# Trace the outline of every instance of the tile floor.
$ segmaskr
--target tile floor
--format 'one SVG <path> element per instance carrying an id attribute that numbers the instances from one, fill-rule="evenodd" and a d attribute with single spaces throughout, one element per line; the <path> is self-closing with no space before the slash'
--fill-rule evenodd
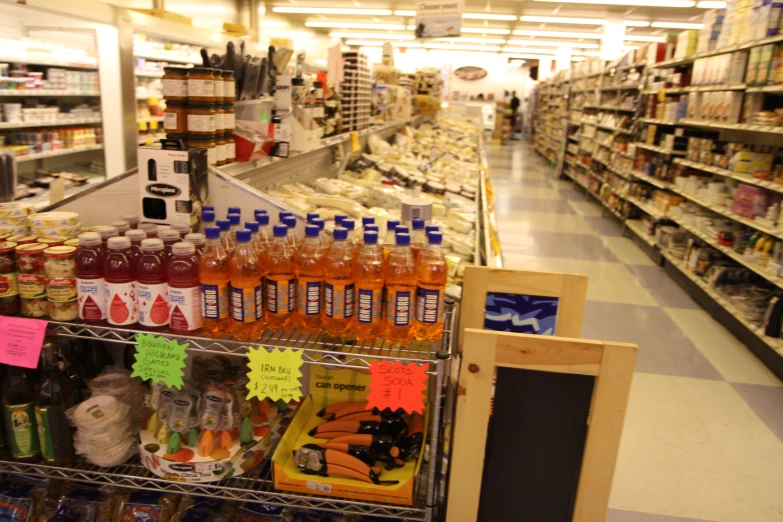
<path id="1" fill-rule="evenodd" d="M 639 349 L 628 413 L 606 522 L 783 522 L 783 384 L 736 339 L 706 313 L 629 239 L 623 236 L 623 226 L 611 215 L 602 216 L 602 207 L 569 181 L 555 180 L 550 166 L 525 142 L 488 149 L 497 220 L 506 267 L 581 273 L 589 276 L 583 338 L 637 343 Z"/>

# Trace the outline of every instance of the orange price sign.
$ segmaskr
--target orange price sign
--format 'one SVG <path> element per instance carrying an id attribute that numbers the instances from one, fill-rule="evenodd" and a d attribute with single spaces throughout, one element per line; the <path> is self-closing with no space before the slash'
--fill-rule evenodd
<path id="1" fill-rule="evenodd" d="M 384 361 L 370 363 L 370 375 L 369 394 L 367 395 L 368 409 L 375 408 L 381 410 L 389 408 L 393 411 L 400 408 L 409 413 L 419 412 L 423 413 L 425 407 L 424 398 L 424 392 L 427 386 L 427 371 L 429 364 L 419 366 L 412 362 L 404 365 L 401 361 L 390 362 Z"/>

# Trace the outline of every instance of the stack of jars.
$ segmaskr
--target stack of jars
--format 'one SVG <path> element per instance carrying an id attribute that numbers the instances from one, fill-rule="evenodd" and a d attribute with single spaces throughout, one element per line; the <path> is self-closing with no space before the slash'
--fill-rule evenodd
<path id="1" fill-rule="evenodd" d="M 234 101 L 236 96 L 234 72 L 202 67 L 165 67 L 162 85 L 166 108 L 164 112 L 164 128 L 169 139 L 178 139 L 186 142 L 192 148 L 206 148 L 208 163 L 213 166 L 221 166 L 235 161 L 235 145 L 233 135 L 235 124 Z"/>

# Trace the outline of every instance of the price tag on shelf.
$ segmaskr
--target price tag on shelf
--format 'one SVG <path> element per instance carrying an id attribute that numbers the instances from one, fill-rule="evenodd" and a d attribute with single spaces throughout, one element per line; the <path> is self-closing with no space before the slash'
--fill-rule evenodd
<path id="1" fill-rule="evenodd" d="M 37 367 L 46 329 L 48 322 L 43 320 L 0 316 L 0 363 L 32 369 Z"/>
<path id="2" fill-rule="evenodd" d="M 389 408 L 393 411 L 400 408 L 409 413 L 419 412 L 424 413 L 424 393 L 426 389 L 427 371 L 429 364 L 419 366 L 413 362 L 406 365 L 399 361 L 391 362 L 384 360 L 379 362 L 373 362 L 370 366 L 370 377 L 369 392 L 367 396 L 368 408 L 377 408 L 381 410 Z"/>
<path id="3" fill-rule="evenodd" d="M 247 400 L 255 396 L 260 400 L 267 398 L 273 401 L 282 400 L 287 402 L 291 400 L 299 400 L 302 396 L 300 378 L 302 377 L 301 368 L 303 363 L 302 352 L 292 349 L 282 350 L 274 349 L 270 351 L 263 346 L 258 348 L 250 348 L 247 354 L 249 361 L 248 365 L 250 369 L 248 376 L 249 382 L 247 386 L 248 392 Z"/>
<path id="4" fill-rule="evenodd" d="M 143 380 L 162 381 L 168 386 L 181 389 L 183 384 L 185 361 L 187 357 L 186 351 L 188 343 L 180 344 L 175 340 L 170 341 L 165 338 L 147 334 L 139 334 L 136 339 L 138 344 L 133 369 L 132 377 L 138 376 Z"/>
<path id="5" fill-rule="evenodd" d="M 359 141 L 359 137 L 356 131 L 353 131 L 350 133 L 351 147 L 352 152 L 357 152 L 361 150 L 361 146 Z"/>

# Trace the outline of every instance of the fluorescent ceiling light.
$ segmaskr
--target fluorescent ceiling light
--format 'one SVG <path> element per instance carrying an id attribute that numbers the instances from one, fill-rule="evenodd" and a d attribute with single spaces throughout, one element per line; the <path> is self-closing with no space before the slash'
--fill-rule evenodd
<path id="1" fill-rule="evenodd" d="M 653 28 L 659 28 L 682 29 L 702 29 L 705 25 L 701 23 L 668 22 L 653 22 L 652 25 Z"/>
<path id="2" fill-rule="evenodd" d="M 599 45 L 594 43 L 581 43 L 583 42 L 570 43 L 532 39 L 526 40 L 519 40 L 509 39 L 506 43 L 509 45 L 519 45 L 526 46 L 530 45 L 535 46 L 545 46 L 580 48 L 591 48 L 595 49 L 599 48 Z"/>
<path id="3" fill-rule="evenodd" d="M 727 5 L 727 2 L 723 1 L 703 0 L 698 2 L 696 6 L 697 8 L 714 9 L 725 9 Z"/>
<path id="4" fill-rule="evenodd" d="M 395 10 L 393 14 L 396 16 L 400 16 L 409 17 L 417 15 L 415 10 Z"/>
<path id="5" fill-rule="evenodd" d="M 580 38 L 593 39 L 601 39 L 604 35 L 601 33 L 587 33 L 563 31 L 552 31 L 532 30 L 522 29 L 520 30 L 514 30 L 512 34 L 520 36 L 541 36 L 545 37 L 568 38 L 576 39 Z"/>
<path id="6" fill-rule="evenodd" d="M 357 15 L 380 16 L 388 16 L 392 14 L 392 11 L 387 9 L 372 9 L 350 8 L 327 8 L 311 7 L 281 6 L 279 7 L 273 7 L 272 11 L 276 13 L 299 14 L 311 14 L 334 15 Z"/>
<path id="7" fill-rule="evenodd" d="M 605 5 L 641 6 L 644 7 L 668 7 L 687 8 L 696 6 L 696 2 L 691 0 L 534 0 L 540 2 L 568 3 Z"/>
<path id="8" fill-rule="evenodd" d="M 512 54 L 510 55 L 502 55 L 502 56 L 513 59 L 532 59 L 537 60 L 543 58 L 553 58 L 553 55 L 545 55 L 523 54 Z"/>
<path id="9" fill-rule="evenodd" d="M 512 15 L 481 13 L 462 13 L 462 19 L 492 20 L 501 21 L 516 21 L 516 16 Z"/>
<path id="10" fill-rule="evenodd" d="M 481 34 L 494 34 L 505 35 L 510 33 L 511 31 L 507 29 L 485 28 L 469 28 L 463 27 L 461 30 L 462 33 Z"/>
<path id="11" fill-rule="evenodd" d="M 466 46 L 460 45 L 438 44 L 425 44 L 422 46 L 426 49 L 456 50 L 465 51 L 476 51 L 499 52 L 501 49 L 497 46 Z"/>
<path id="12" fill-rule="evenodd" d="M 346 45 L 353 46 L 358 46 L 379 47 L 383 46 L 386 42 L 363 40 L 347 40 L 343 43 Z M 391 42 L 394 47 L 421 48 L 423 44 L 411 42 Z"/>
<path id="13" fill-rule="evenodd" d="M 647 27 L 651 26 L 649 21 L 639 20 L 625 20 L 623 24 L 627 27 Z"/>
<path id="14" fill-rule="evenodd" d="M 457 44 L 464 43 L 496 44 L 505 44 L 507 40 L 498 38 L 487 38 L 465 37 L 459 37 L 457 38 L 438 38 L 434 40 L 437 42 L 448 42 Z"/>
<path id="15" fill-rule="evenodd" d="M 386 30 L 404 30 L 406 26 L 399 24 L 387 24 L 379 23 L 375 24 L 369 23 L 339 22 L 307 21 L 304 25 L 308 27 L 319 28 L 355 29 Z"/>
<path id="16" fill-rule="evenodd" d="M 343 38 L 366 39 L 397 40 L 416 40 L 415 35 L 410 34 L 390 33 L 364 33 L 342 32 L 330 32 L 328 37 L 335 38 Z"/>
<path id="17" fill-rule="evenodd" d="M 546 49 L 526 48 L 508 47 L 504 47 L 502 51 L 505 53 L 518 54 L 523 53 L 521 54 L 527 53 L 540 54 L 555 55 L 558 51 L 554 49 Z"/>
<path id="18" fill-rule="evenodd" d="M 555 24 L 565 24 L 592 25 L 603 26 L 607 24 L 607 20 L 596 18 L 564 17 L 554 16 L 542 16 L 522 15 L 519 20 L 523 22 L 548 23 Z M 650 22 L 642 20 L 624 20 L 624 25 L 628 27 L 648 27 Z"/>
<path id="19" fill-rule="evenodd" d="M 623 39 L 627 41 L 649 42 L 660 43 L 665 41 L 665 37 L 661 36 L 652 36 L 640 35 L 626 34 Z"/>

